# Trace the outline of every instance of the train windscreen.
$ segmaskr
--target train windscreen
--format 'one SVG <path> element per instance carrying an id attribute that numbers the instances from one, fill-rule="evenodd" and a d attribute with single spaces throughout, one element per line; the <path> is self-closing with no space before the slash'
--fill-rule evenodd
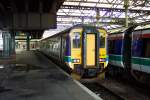
<path id="1" fill-rule="evenodd" d="M 80 38 L 81 36 L 79 32 L 74 32 L 73 37 L 73 48 L 80 48 L 81 44 Z"/>
<path id="2" fill-rule="evenodd" d="M 102 36 L 101 34 L 100 39 L 100 48 L 105 48 L 105 36 Z"/>

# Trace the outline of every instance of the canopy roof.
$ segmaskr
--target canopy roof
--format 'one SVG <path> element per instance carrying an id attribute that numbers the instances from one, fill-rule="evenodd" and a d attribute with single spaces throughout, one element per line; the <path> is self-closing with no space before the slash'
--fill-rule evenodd
<path id="1" fill-rule="evenodd" d="M 53 31 L 53 35 L 54 34 L 59 31 L 77 24 L 91 24 L 99 26 L 101 26 L 106 29 L 109 30 L 116 30 L 121 29 L 125 27 L 125 17 L 126 19 L 125 12 L 125 7 L 128 7 L 128 12 L 127 14 L 129 26 L 137 23 L 141 24 L 145 24 L 150 23 L 150 0 L 65 0 L 65 1 L 58 11 L 57 14 L 57 25 L 58 29 L 54 30 L 50 30 Z"/>
<path id="2" fill-rule="evenodd" d="M 128 6 L 128 16 L 129 22 L 128 20 L 129 25 L 131 25 L 135 23 L 143 23 L 150 21 L 150 0 L 65 0 L 65 1 L 61 7 L 62 8 L 58 10 L 57 15 L 57 25 L 60 26 L 71 26 L 76 24 L 87 23 L 93 24 L 97 23 L 107 29 L 111 29 L 125 26 L 125 5 Z M 96 15 L 98 14 L 99 20 L 96 19 Z M 128 3 L 125 1 L 129 1 Z"/>

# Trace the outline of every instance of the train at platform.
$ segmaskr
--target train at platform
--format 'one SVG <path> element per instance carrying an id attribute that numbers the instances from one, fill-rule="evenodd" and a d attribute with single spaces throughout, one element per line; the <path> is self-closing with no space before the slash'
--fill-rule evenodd
<path id="1" fill-rule="evenodd" d="M 125 74 L 122 72 L 127 72 L 137 80 L 144 83 L 146 82 L 150 83 L 150 28 L 149 28 L 145 26 L 132 26 L 125 30 L 126 31 L 117 32 L 109 34 L 108 39 L 108 47 L 109 61 L 109 65 L 111 65 L 110 72 L 116 73 L 120 73 Z"/>
<path id="2" fill-rule="evenodd" d="M 40 51 L 51 58 L 56 59 L 54 60 L 62 64 L 65 64 L 72 74 L 74 72 L 76 73 L 82 77 L 95 77 L 100 74 L 104 72 L 107 67 L 108 63 L 107 44 L 107 31 L 103 28 L 99 28 L 94 26 L 86 25 L 76 25 L 72 27 L 58 33 L 54 35 L 44 39 L 40 40 Z"/>

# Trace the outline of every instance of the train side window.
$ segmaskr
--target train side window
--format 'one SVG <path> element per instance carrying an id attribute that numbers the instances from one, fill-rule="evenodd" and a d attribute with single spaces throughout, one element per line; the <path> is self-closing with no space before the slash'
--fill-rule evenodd
<path id="1" fill-rule="evenodd" d="M 110 54 L 114 54 L 115 44 L 115 40 L 109 40 L 109 45 L 108 49 L 109 47 L 109 52 Z"/>
<path id="2" fill-rule="evenodd" d="M 63 41 L 62 39 L 63 43 L 63 49 L 66 48 L 66 41 L 63 37 Z"/>
<path id="3" fill-rule="evenodd" d="M 111 53 L 112 45 L 112 40 L 109 40 L 108 45 L 108 49 L 109 55 Z"/>
<path id="4" fill-rule="evenodd" d="M 136 39 L 132 41 L 132 55 L 136 57 L 141 57 L 142 53 L 142 47 L 144 50 L 143 46 L 143 42 L 142 44 L 143 41 L 140 39 Z"/>
<path id="5" fill-rule="evenodd" d="M 149 38 L 143 39 L 143 47 L 144 45 L 143 50 L 144 53 L 142 54 L 144 54 L 143 57 L 148 58 L 150 58 L 150 39 Z"/>
<path id="6" fill-rule="evenodd" d="M 63 47 L 62 48 L 63 51 L 62 52 L 64 57 L 66 50 L 66 39 L 64 38 L 62 38 Z"/>
<path id="7" fill-rule="evenodd" d="M 120 39 L 116 40 L 115 41 L 115 45 L 113 53 L 114 51 L 114 54 L 121 55 L 122 42 L 122 40 Z"/>
<path id="8" fill-rule="evenodd" d="M 79 32 L 74 32 L 73 35 L 72 39 L 73 37 L 73 48 L 80 48 L 81 44 L 81 36 Z"/>

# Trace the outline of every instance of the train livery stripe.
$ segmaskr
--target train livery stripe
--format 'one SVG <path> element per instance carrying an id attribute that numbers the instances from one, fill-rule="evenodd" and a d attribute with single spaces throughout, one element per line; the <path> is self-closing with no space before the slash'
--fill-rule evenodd
<path id="1" fill-rule="evenodd" d="M 113 60 L 109 62 L 111 64 L 119 67 L 123 67 L 124 68 L 123 62 L 122 64 L 120 61 L 115 61 Z"/>
<path id="2" fill-rule="evenodd" d="M 150 58 L 144 58 L 136 57 L 132 57 L 132 63 L 141 65 L 148 66 L 150 67 Z"/>
<path id="3" fill-rule="evenodd" d="M 109 61 L 109 56 L 107 55 L 106 57 L 106 61 Z"/>
<path id="4" fill-rule="evenodd" d="M 132 57 L 132 62 L 133 64 L 137 64 L 141 65 L 148 66 L 150 67 L 150 58 L 146 58 L 136 57 Z M 112 61 L 122 61 L 122 55 L 109 55 L 109 60 Z"/>
<path id="5" fill-rule="evenodd" d="M 65 62 L 71 62 L 72 61 L 70 56 L 65 56 L 64 59 Z"/>
<path id="6" fill-rule="evenodd" d="M 110 61 L 113 60 L 118 61 L 122 61 L 122 55 L 111 55 L 113 54 L 109 55 L 109 59 Z"/>
<path id="7" fill-rule="evenodd" d="M 143 36 L 141 37 L 146 38 L 150 38 L 150 34 L 143 34 Z"/>

